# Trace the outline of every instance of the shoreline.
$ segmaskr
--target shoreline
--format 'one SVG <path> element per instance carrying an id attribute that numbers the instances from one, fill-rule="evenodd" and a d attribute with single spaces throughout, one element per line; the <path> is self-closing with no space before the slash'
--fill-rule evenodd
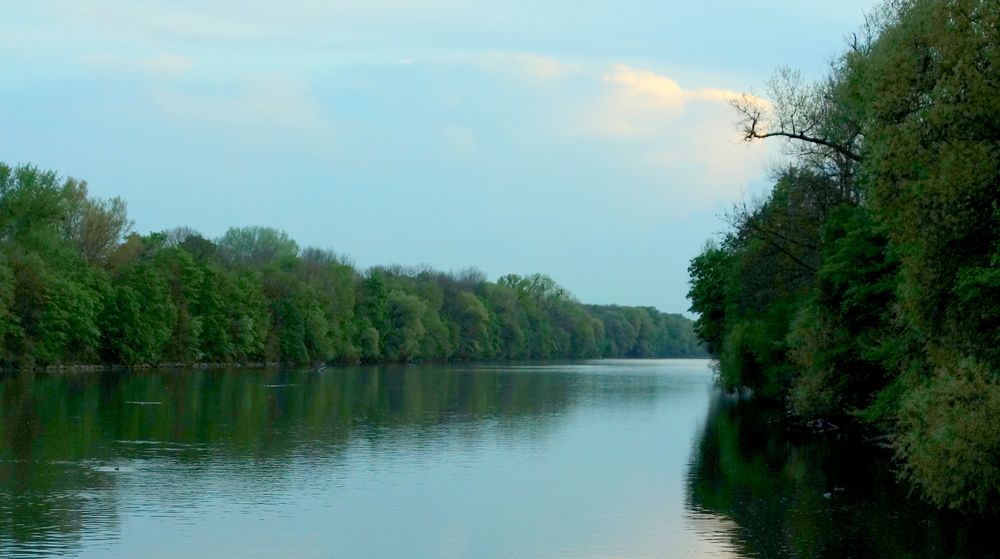
<path id="1" fill-rule="evenodd" d="M 237 369 L 278 369 L 282 368 L 305 369 L 319 369 L 331 367 L 376 366 L 405 366 L 427 364 L 482 364 L 553 363 L 571 361 L 598 360 L 698 359 L 715 359 L 710 355 L 678 355 L 672 356 L 631 357 L 619 356 L 576 358 L 569 357 L 552 359 L 522 360 L 454 360 L 440 361 L 430 360 L 406 363 L 402 362 L 340 362 L 336 361 L 309 365 L 305 364 L 286 363 L 275 361 L 251 362 L 205 362 L 185 363 L 175 362 L 152 364 L 125 365 L 121 364 L 75 364 L 47 365 L 28 367 L 0 367 L 0 374 L 6 374 L 27 372 L 56 373 L 75 373 L 169 369 L 182 370 Z"/>

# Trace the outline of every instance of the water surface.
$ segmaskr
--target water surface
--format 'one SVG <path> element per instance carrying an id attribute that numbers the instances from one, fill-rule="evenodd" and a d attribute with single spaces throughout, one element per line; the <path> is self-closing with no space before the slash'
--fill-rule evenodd
<path id="1" fill-rule="evenodd" d="M 59 375 L 21 374 L 0 377 L 0 557 L 90 557 L 517 558 L 915 556 L 929 548 L 942 555 L 989 551 L 961 530 L 916 506 L 878 473 L 834 458 L 847 450 L 828 440 L 789 441 L 761 428 L 770 418 L 715 393 L 707 360 L 603 361 L 532 366 L 449 366 L 330 368 L 323 371 L 182 371 Z M 923 537 L 907 536 L 915 527 Z"/>

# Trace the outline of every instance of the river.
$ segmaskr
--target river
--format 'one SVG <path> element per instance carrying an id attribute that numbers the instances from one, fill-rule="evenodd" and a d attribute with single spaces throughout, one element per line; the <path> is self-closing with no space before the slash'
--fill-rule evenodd
<path id="1" fill-rule="evenodd" d="M 785 436 L 773 411 L 716 393 L 708 360 L 603 360 L 539 365 L 425 365 L 413 367 L 331 367 L 320 372 L 227 370 L 153 371 L 64 374 L 8 374 L 0 378 L 0 557 L 423 558 L 871 557 L 984 556 L 997 553 L 967 521 L 930 511 L 897 486 L 875 449 L 830 434 Z"/>

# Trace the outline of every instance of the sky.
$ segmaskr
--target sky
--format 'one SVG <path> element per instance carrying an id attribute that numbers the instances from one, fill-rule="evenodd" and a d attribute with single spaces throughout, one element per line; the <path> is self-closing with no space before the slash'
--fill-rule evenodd
<path id="1" fill-rule="evenodd" d="M 232 226 L 265 225 L 284 230 L 302 245 L 333 249 L 363 268 L 380 264 L 423 265 L 456 271 L 475 266 L 492 279 L 510 273 L 547 273 L 585 303 L 655 306 L 664 312 L 687 312 L 687 262 L 726 226 L 720 216 L 741 197 L 767 190 L 769 166 L 780 158 L 781 144 L 741 143 L 727 99 L 739 92 L 763 93 L 765 83 L 779 65 L 800 69 L 808 79 L 819 79 L 875 0 L 711 0 L 679 2 L 660 0 L 570 1 L 314 0 L 37 0 L 5 4 L 0 30 L 0 162 L 32 164 L 87 181 L 94 197 L 123 197 L 140 234 L 185 225 L 215 239 Z"/>

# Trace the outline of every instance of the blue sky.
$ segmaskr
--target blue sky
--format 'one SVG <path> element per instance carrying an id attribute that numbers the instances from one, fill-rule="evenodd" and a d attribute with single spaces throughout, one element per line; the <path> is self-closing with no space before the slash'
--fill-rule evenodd
<path id="1" fill-rule="evenodd" d="M 364 267 L 379 264 L 429 265 L 446 271 L 476 266 L 493 278 L 508 273 L 548 273 L 584 302 L 653 305 L 667 312 L 686 312 L 687 262 L 723 224 L 719 217 L 741 195 L 767 187 L 767 165 L 780 155 L 780 145 L 740 145 L 726 98 L 734 92 L 759 91 L 778 65 L 790 65 L 817 79 L 873 4 L 873 0 L 817 1 L 514 1 L 237 1 L 37 0 L 5 6 L 0 29 L 0 161 L 28 162 L 88 181 L 92 195 L 124 197 L 139 233 L 186 224 L 213 238 L 232 225 L 268 225 L 283 229 L 305 246 L 332 248 Z"/>

